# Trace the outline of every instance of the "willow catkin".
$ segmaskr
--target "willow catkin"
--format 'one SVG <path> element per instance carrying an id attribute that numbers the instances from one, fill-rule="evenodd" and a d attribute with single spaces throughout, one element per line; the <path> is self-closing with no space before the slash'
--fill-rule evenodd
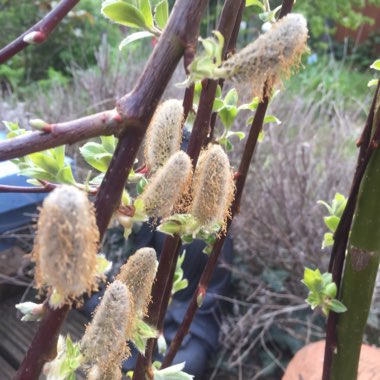
<path id="1" fill-rule="evenodd" d="M 81 341 L 81 352 L 87 365 L 97 365 L 100 371 L 105 372 L 110 368 L 120 366 L 122 360 L 127 356 L 128 349 L 126 342 L 129 336 L 130 327 L 135 318 L 134 306 L 132 296 L 126 285 L 120 281 L 116 280 L 108 286 L 100 303 L 96 310 L 91 324 L 87 327 L 84 335 Z"/>
<path id="2" fill-rule="evenodd" d="M 143 193 L 140 197 L 144 204 L 145 210 L 148 216 L 156 218 L 169 216 L 172 212 L 176 204 L 179 200 L 181 196 L 186 190 L 191 179 L 192 169 L 191 161 L 189 157 L 186 153 L 179 151 L 172 155 L 165 165 L 157 171 L 145 188 Z"/>
<path id="3" fill-rule="evenodd" d="M 166 163 L 169 158 L 176 152 L 179 151 L 182 137 L 182 128 L 184 113 L 182 102 L 175 99 L 170 99 L 161 104 L 157 109 L 148 128 L 145 146 L 145 161 L 149 171 L 153 173 Z"/>
<path id="4" fill-rule="evenodd" d="M 120 272 L 116 278 L 126 284 L 131 293 L 134 300 L 136 314 L 139 316 L 144 316 L 147 311 L 148 305 L 150 301 L 150 295 L 158 264 L 155 250 L 152 248 L 142 248 L 137 250 L 120 269 Z"/>
<path id="5" fill-rule="evenodd" d="M 253 42 L 224 62 L 219 70 L 224 73 L 224 77 L 235 80 L 239 82 L 252 82 L 253 94 L 260 97 L 267 95 L 264 91 L 269 90 L 279 79 L 280 74 L 289 75 L 290 68 L 294 65 L 298 65 L 302 54 L 307 47 L 306 43 L 308 35 L 307 23 L 304 17 L 299 14 L 289 14 L 274 24 L 270 30 L 260 36 Z M 265 83 L 267 87 L 265 90 Z"/>
<path id="6" fill-rule="evenodd" d="M 102 370 L 98 365 L 94 365 L 90 370 L 87 375 L 86 378 L 88 380 L 121 380 L 122 378 L 122 373 L 121 369 L 119 365 L 117 366 L 109 367 L 107 368 Z"/>
<path id="7" fill-rule="evenodd" d="M 57 188 L 46 197 L 39 215 L 36 241 L 32 256 L 36 263 L 35 278 L 37 288 L 52 287 L 66 302 L 71 299 L 78 299 L 83 293 L 93 291 L 96 286 L 96 256 L 98 247 L 99 237 L 93 206 L 89 201 L 85 193 L 72 186 L 64 185 Z"/>
<path id="8" fill-rule="evenodd" d="M 215 223 L 220 223 L 224 224 L 229 213 L 229 209 L 233 198 L 234 186 L 229 160 L 226 154 L 220 145 L 210 145 L 201 155 L 194 175 L 194 179 L 192 187 L 192 194 L 193 200 L 190 209 L 190 213 L 204 226 L 209 226 Z"/>

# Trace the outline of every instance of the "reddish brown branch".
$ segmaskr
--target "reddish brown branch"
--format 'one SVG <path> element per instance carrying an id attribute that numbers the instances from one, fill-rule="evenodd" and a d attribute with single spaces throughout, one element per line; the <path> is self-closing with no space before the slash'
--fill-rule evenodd
<path id="1" fill-rule="evenodd" d="M 201 16 L 207 4 L 207 0 L 177 0 L 168 23 L 145 68 L 134 90 L 118 101 L 118 111 L 128 122 L 128 128 L 120 138 L 114 155 L 104 179 L 99 189 L 95 203 L 98 228 L 102 239 L 113 213 L 119 205 L 122 192 L 148 124 L 177 64 L 184 53 L 185 47 L 195 43 L 198 36 Z M 43 344 L 47 336 L 57 336 L 61 325 L 58 321 L 65 318 L 66 312 L 60 309 L 55 312 L 49 312 L 46 318 L 54 322 L 47 326 L 42 323 L 37 333 L 37 343 L 30 349 L 18 373 L 18 379 L 38 379 L 41 367 L 33 367 L 34 372 L 26 374 L 25 370 L 34 364 L 29 362 L 35 357 L 46 358 L 46 352 L 50 352 L 50 347 Z"/>
<path id="2" fill-rule="evenodd" d="M 240 204 L 251 161 L 257 145 L 259 135 L 262 129 L 266 112 L 269 104 L 269 98 L 265 97 L 262 102 L 258 105 L 250 130 L 241 160 L 236 178 L 236 189 L 235 198 L 231 207 L 231 217 L 228 221 L 226 231 L 215 243 L 211 254 L 203 272 L 196 291 L 193 296 L 190 302 L 182 322 L 169 348 L 162 364 L 162 369 L 170 366 L 181 345 L 184 338 L 187 334 L 193 319 L 198 309 L 198 302 L 199 296 L 204 297 L 216 266 L 227 234 L 230 228 L 234 216 L 239 212 Z M 291 5 L 287 12 L 290 12 L 294 1 L 291 1 Z M 290 2 L 284 0 L 283 5 Z M 281 17 L 285 16 L 288 13 L 283 13 Z"/>
<path id="3" fill-rule="evenodd" d="M 50 186 L 42 187 L 34 187 L 18 186 L 0 185 L 0 193 L 44 193 L 52 191 L 56 186 L 48 187 Z"/>
<path id="4" fill-rule="evenodd" d="M 80 0 L 62 0 L 59 4 L 40 21 L 16 39 L 0 50 L 0 64 L 5 62 L 27 46 L 31 44 L 39 44 L 44 42 L 52 31 Z"/>
<path id="5" fill-rule="evenodd" d="M 15 380 L 35 380 L 39 378 L 39 375 L 45 362 L 49 361 L 55 358 L 56 354 L 56 346 L 60 330 L 65 320 L 69 310 L 69 306 L 66 305 L 62 308 L 54 310 L 50 309 L 46 316 L 41 323 L 29 349 L 14 379 Z"/>
<path id="6" fill-rule="evenodd" d="M 87 139 L 103 135 L 107 135 L 118 134 L 121 130 L 124 124 L 118 113 L 114 110 L 109 110 L 89 116 L 71 121 L 55 124 L 48 124 L 50 132 L 43 132 L 37 131 L 25 134 L 8 140 L 0 141 L 0 161 L 8 160 L 51 148 L 66 144 L 72 144 Z"/>

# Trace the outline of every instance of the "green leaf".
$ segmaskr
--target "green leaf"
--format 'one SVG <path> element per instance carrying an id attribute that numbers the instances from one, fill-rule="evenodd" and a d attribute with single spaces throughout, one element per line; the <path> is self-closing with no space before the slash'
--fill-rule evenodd
<path id="1" fill-rule="evenodd" d="M 223 124 L 226 129 L 230 129 L 231 128 L 238 113 L 238 110 L 236 106 L 227 106 L 229 107 L 222 108 L 218 113 L 221 120 Z"/>
<path id="2" fill-rule="evenodd" d="M 340 221 L 340 218 L 334 215 L 326 217 L 324 217 L 324 221 L 326 225 L 329 229 L 330 231 L 334 233 L 335 232 L 338 225 Z"/>
<path id="3" fill-rule="evenodd" d="M 123 25 L 133 28 L 147 28 L 144 16 L 142 12 L 134 6 L 123 1 L 119 0 L 105 0 L 102 5 L 101 12 L 104 16 L 112 21 L 117 23 Z"/>
<path id="4" fill-rule="evenodd" d="M 21 175 L 36 179 L 43 180 L 50 182 L 54 182 L 56 178 L 56 176 L 49 173 L 40 168 L 35 167 L 37 168 L 33 168 L 21 169 L 19 173 Z"/>
<path id="5" fill-rule="evenodd" d="M 148 31 L 140 31 L 127 36 L 125 39 L 123 39 L 119 45 L 119 50 L 121 50 L 131 43 L 138 40 L 149 37 L 153 37 L 154 35 L 154 34 Z"/>
<path id="6" fill-rule="evenodd" d="M 39 153 L 35 153 L 28 155 L 28 156 L 36 167 L 38 167 L 53 175 L 55 175 L 59 170 L 60 169 L 56 160 L 52 157 L 42 152 L 37 152 Z"/>
<path id="7" fill-rule="evenodd" d="M 264 119 L 264 123 L 277 123 L 275 124 L 280 125 L 281 123 L 281 121 L 276 117 L 272 115 L 266 115 Z"/>
<path id="8" fill-rule="evenodd" d="M 240 131 L 228 131 L 227 134 L 227 138 L 234 136 L 236 136 L 241 140 L 245 138 L 245 133 Z"/>
<path id="9" fill-rule="evenodd" d="M 323 292 L 325 295 L 331 298 L 335 298 L 335 297 L 337 293 L 337 287 L 335 283 L 330 283 L 326 285 Z"/>
<path id="10" fill-rule="evenodd" d="M 377 86 L 378 82 L 378 79 L 373 79 L 369 81 L 367 85 L 368 87 Z"/>
<path id="11" fill-rule="evenodd" d="M 224 101 L 226 105 L 233 106 L 237 107 L 238 98 L 238 94 L 235 88 L 234 88 L 230 90 L 225 97 Z"/>
<path id="12" fill-rule="evenodd" d="M 380 71 L 380 59 L 377 60 L 369 67 L 378 71 Z"/>
<path id="13" fill-rule="evenodd" d="M 259 7 L 263 10 L 265 10 L 265 7 L 261 1 L 257 0 L 246 0 L 246 7 L 248 7 L 254 5 Z"/>
<path id="14" fill-rule="evenodd" d="M 51 151 L 54 156 L 56 161 L 59 168 L 63 168 L 65 163 L 64 164 L 65 154 L 65 147 L 63 144 L 62 146 L 56 147 L 56 148 L 51 150 Z"/>
<path id="15" fill-rule="evenodd" d="M 263 142 L 264 136 L 264 132 L 262 129 L 259 133 L 258 138 L 258 142 L 261 143 Z"/>
<path id="16" fill-rule="evenodd" d="M 152 28 L 153 26 L 153 18 L 151 6 L 149 0 L 139 0 L 139 8 L 144 17 L 145 23 L 147 27 Z"/>
<path id="17" fill-rule="evenodd" d="M 68 184 L 72 184 L 72 185 L 76 184 L 75 178 L 74 178 L 71 167 L 69 166 L 67 166 L 65 167 L 59 171 L 56 177 L 58 182 Z"/>
<path id="18" fill-rule="evenodd" d="M 138 195 L 142 194 L 146 185 L 148 184 L 148 180 L 144 177 L 142 177 L 138 183 L 137 182 L 136 188 Z"/>
<path id="19" fill-rule="evenodd" d="M 116 146 L 117 139 L 112 135 L 110 136 L 100 136 L 102 146 L 103 146 L 106 151 L 112 154 L 114 153 Z M 144 33 L 148 33 L 146 32 L 141 32 Z"/>
<path id="20" fill-rule="evenodd" d="M 322 245 L 322 249 L 326 248 L 327 247 L 332 246 L 334 244 L 334 240 L 333 235 L 332 233 L 325 233 Z"/>
<path id="21" fill-rule="evenodd" d="M 219 112 L 221 109 L 225 107 L 224 101 L 221 99 L 217 98 L 214 100 L 213 107 L 213 111 L 215 112 Z"/>
<path id="22" fill-rule="evenodd" d="M 347 309 L 345 305 L 339 301 L 335 299 L 334 299 L 330 301 L 329 305 L 329 309 L 337 313 L 343 313 L 347 311 Z"/>
<path id="23" fill-rule="evenodd" d="M 164 29 L 166 25 L 169 15 L 169 7 L 168 2 L 167 0 L 163 0 L 159 2 L 155 8 L 155 15 L 154 17 L 156 22 L 159 27 L 159 28 Z"/>

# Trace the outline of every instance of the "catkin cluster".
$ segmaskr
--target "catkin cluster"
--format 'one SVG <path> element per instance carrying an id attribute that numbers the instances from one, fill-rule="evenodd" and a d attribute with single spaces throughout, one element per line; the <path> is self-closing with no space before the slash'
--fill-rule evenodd
<path id="1" fill-rule="evenodd" d="M 169 216 L 172 212 L 182 195 L 186 190 L 191 179 L 192 169 L 191 161 L 189 157 L 186 153 L 180 151 L 173 154 L 169 159 L 164 166 L 159 169 L 151 179 L 140 198 L 141 198 L 144 204 L 145 210 L 148 216 L 156 218 Z"/>
<path id="2" fill-rule="evenodd" d="M 66 303 L 72 299 L 78 299 L 83 293 L 93 291 L 96 287 L 96 257 L 99 239 L 99 234 L 96 223 L 93 207 L 84 193 L 73 186 L 62 185 L 49 194 L 44 201 L 39 217 L 36 241 L 32 256 L 36 264 L 35 279 L 37 287 L 41 289 L 46 286 L 53 288 Z"/>
<path id="3" fill-rule="evenodd" d="M 145 315 L 150 301 L 150 295 L 158 264 L 156 257 L 156 251 L 152 248 L 141 248 L 135 252 L 121 268 L 119 273 L 116 279 L 126 284 L 132 295 L 134 302 L 136 315 L 141 317 Z"/>
<path id="4" fill-rule="evenodd" d="M 201 225 L 210 226 L 216 223 L 225 223 L 229 214 L 229 209 L 233 198 L 234 190 L 234 183 L 228 157 L 220 145 L 211 145 L 204 151 L 203 151 L 199 159 L 197 167 L 195 171 L 192 189 L 192 196 L 193 200 L 190 209 L 190 213 L 199 221 Z"/>
<path id="5" fill-rule="evenodd" d="M 253 42 L 224 62 L 219 70 L 224 73 L 224 77 L 235 80 L 239 82 L 251 82 L 254 95 L 261 98 L 268 94 L 264 91 L 270 90 L 275 83 L 278 82 L 280 75 L 289 75 L 290 68 L 294 65 L 298 65 L 302 54 L 307 47 L 306 43 L 308 35 L 307 23 L 304 17 L 299 14 L 289 14 L 278 21 L 270 30 L 259 37 Z"/>
<path id="6" fill-rule="evenodd" d="M 149 126 L 147 131 L 145 147 L 145 159 L 148 170 L 152 173 L 156 172 L 159 168 L 163 166 L 173 154 L 179 150 L 182 138 L 182 127 L 184 115 L 183 107 L 181 101 L 174 99 L 170 99 L 161 104 L 157 109 Z"/>
<path id="7" fill-rule="evenodd" d="M 120 366 L 121 362 L 128 354 L 128 348 L 126 344 L 127 339 L 131 336 L 129 334 L 134 318 L 134 306 L 132 296 L 126 285 L 120 281 L 116 280 L 107 287 L 102 300 L 95 312 L 92 322 L 87 328 L 85 333 L 81 341 L 81 352 L 87 365 L 96 366 L 92 372 L 98 372 L 105 373 L 115 368 Z"/>

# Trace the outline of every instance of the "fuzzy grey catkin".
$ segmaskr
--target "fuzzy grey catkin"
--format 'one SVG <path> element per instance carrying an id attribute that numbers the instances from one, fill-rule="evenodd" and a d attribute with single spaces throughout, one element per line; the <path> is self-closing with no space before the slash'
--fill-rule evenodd
<path id="1" fill-rule="evenodd" d="M 148 216 L 156 218 L 169 216 L 180 199 L 181 195 L 185 192 L 191 179 L 192 169 L 191 161 L 189 157 L 186 153 L 179 151 L 172 155 L 165 165 L 158 170 L 146 186 L 143 193 L 140 197 L 144 204 L 145 210 Z"/>
<path id="2" fill-rule="evenodd" d="M 150 172 L 155 172 L 168 161 L 168 160 L 175 152 L 179 151 L 182 138 L 182 128 L 184 113 L 182 102 L 176 99 L 169 99 L 163 103 L 158 107 L 148 128 L 146 138 L 144 155 L 146 164 Z"/>
<path id="3" fill-rule="evenodd" d="M 87 375 L 86 379 L 89 380 L 121 380 L 122 378 L 122 372 L 120 366 L 116 366 L 110 367 L 107 368 L 102 370 L 98 365 L 94 365 L 90 370 Z"/>
<path id="4" fill-rule="evenodd" d="M 234 192 L 234 184 L 232 174 L 228 157 L 220 145 L 210 145 L 200 156 L 197 167 L 195 171 L 192 189 L 192 194 L 193 200 L 190 209 L 190 213 L 204 226 L 210 226 L 216 223 L 220 223 L 225 224 L 229 211 L 230 205 L 232 201 Z"/>
<path id="5" fill-rule="evenodd" d="M 298 65 L 302 54 L 307 48 L 306 42 L 308 35 L 307 23 L 304 17 L 299 14 L 289 14 L 274 24 L 270 30 L 260 36 L 253 42 L 225 61 L 220 68 L 220 71 L 225 73 L 223 77 L 235 80 L 239 82 L 250 82 L 255 96 L 263 97 L 279 79 L 280 75 L 289 75 L 290 69 L 293 65 Z"/>
<path id="6" fill-rule="evenodd" d="M 141 317 L 145 315 L 150 301 L 150 296 L 153 283 L 156 273 L 158 264 L 155 250 L 151 248 L 142 248 L 137 250 L 120 269 L 120 272 L 117 277 L 117 280 L 121 281 L 126 284 L 131 293 L 134 300 L 136 314 Z"/>
<path id="7" fill-rule="evenodd" d="M 92 322 L 87 328 L 81 342 L 81 352 L 87 365 L 97 365 L 100 371 L 105 372 L 110 368 L 116 367 L 120 366 L 122 360 L 127 356 L 128 348 L 125 341 L 130 337 L 128 333 L 129 332 L 135 318 L 134 306 L 132 296 L 126 285 L 120 281 L 116 280 L 108 286 L 100 303 L 95 312 Z"/>
<path id="8" fill-rule="evenodd" d="M 99 236 L 93 207 L 85 193 L 72 186 L 64 185 L 57 188 L 47 196 L 43 203 L 38 220 L 36 241 L 32 256 L 36 263 L 35 278 L 37 288 L 48 286 L 54 288 L 57 293 L 67 301 L 71 299 L 78 299 L 83 293 L 93 291 L 96 287 L 96 257 L 98 248 Z"/>

